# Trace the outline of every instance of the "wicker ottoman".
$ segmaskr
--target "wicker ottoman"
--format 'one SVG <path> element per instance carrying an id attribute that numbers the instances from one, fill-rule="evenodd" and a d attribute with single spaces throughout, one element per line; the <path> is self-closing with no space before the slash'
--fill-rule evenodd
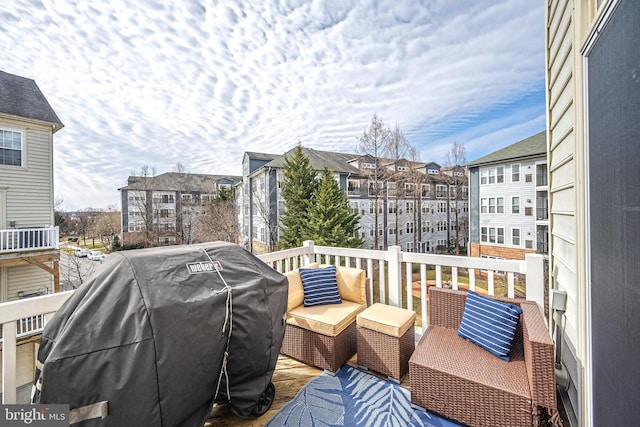
<path id="1" fill-rule="evenodd" d="M 400 382 L 408 371 L 408 361 L 415 347 L 414 324 L 416 316 L 415 312 L 383 304 L 376 303 L 359 314 L 356 319 L 357 331 L 357 361 L 359 366 L 368 369 L 384 374 L 394 381 Z"/>

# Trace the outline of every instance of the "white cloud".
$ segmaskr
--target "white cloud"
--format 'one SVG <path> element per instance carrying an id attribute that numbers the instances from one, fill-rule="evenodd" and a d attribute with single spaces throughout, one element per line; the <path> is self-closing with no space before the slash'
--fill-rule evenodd
<path id="1" fill-rule="evenodd" d="M 375 112 L 391 125 L 398 123 L 426 160 L 442 161 L 442 149 L 462 137 L 469 153 L 485 154 L 492 147 L 498 148 L 544 128 L 543 106 L 507 108 L 497 117 L 485 115 L 544 87 L 543 5 L 534 2 L 492 1 L 382 1 L 373 6 L 364 0 L 345 1 L 183 2 L 109 0 L 101 3 L 64 0 L 10 1 L 0 14 L 0 43 L 10 48 L 0 51 L 0 69 L 35 79 L 66 126 L 54 136 L 56 192 L 64 198 L 67 210 L 120 202 L 117 188 L 126 184 L 127 175 L 146 163 L 161 172 L 172 170 L 179 160 L 193 172 L 239 174 L 243 151 L 284 152 L 298 142 L 321 149 L 355 152 L 358 138 Z"/>

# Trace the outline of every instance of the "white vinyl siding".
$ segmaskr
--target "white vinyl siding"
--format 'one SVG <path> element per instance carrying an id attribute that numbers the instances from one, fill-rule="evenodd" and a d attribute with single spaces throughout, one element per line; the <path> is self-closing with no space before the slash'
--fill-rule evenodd
<path id="1" fill-rule="evenodd" d="M 25 294 L 34 293 L 44 291 L 52 292 L 53 275 L 38 267 L 30 265 L 20 265 L 22 266 L 7 267 L 7 301 L 19 300 L 18 292 L 23 290 Z"/>
<path id="2" fill-rule="evenodd" d="M 21 130 L 23 138 L 23 150 L 22 167 L 0 165 L 0 181 L 3 187 L 8 188 L 6 195 L 6 221 L 16 221 L 16 228 L 31 227 L 40 227 L 53 224 L 53 220 L 52 143 L 51 130 L 45 126 L 30 124 L 27 129 L 22 122 L 0 119 L 0 129 Z M 0 228 L 8 228 L 8 224 L 0 224 Z"/>
<path id="3" fill-rule="evenodd" d="M 578 328 L 577 300 L 578 296 L 576 271 L 578 267 L 576 248 L 576 192 L 575 188 L 576 170 L 576 162 L 574 151 L 576 144 L 576 128 L 583 126 L 576 122 L 574 99 L 576 93 L 581 93 L 583 88 L 581 79 L 575 80 L 574 55 L 580 55 L 573 44 L 574 28 L 574 3 L 554 0 L 548 3 L 547 8 L 548 17 L 547 34 L 548 45 L 546 54 L 548 87 L 547 96 L 548 119 L 549 169 L 551 177 L 549 189 L 549 200 L 552 208 L 549 215 L 550 233 L 550 251 L 551 259 L 549 270 L 555 273 L 552 285 L 567 292 L 567 305 L 565 315 L 565 337 L 574 347 L 578 348 L 577 332 Z"/>

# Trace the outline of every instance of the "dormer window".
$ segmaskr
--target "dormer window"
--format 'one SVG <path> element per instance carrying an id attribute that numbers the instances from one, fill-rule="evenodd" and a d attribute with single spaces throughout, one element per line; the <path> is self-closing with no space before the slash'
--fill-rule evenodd
<path id="1" fill-rule="evenodd" d="M 428 169 L 428 171 L 427 171 L 429 175 L 438 175 L 439 173 L 440 172 L 436 169 Z"/>

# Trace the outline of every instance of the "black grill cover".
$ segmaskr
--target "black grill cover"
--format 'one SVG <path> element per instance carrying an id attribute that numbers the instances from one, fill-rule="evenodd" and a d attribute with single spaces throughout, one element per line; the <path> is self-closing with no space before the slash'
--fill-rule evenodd
<path id="1" fill-rule="evenodd" d="M 108 417 L 83 421 L 82 426 L 202 426 L 211 407 L 219 380 L 225 351 L 229 342 L 228 374 L 231 406 L 241 416 L 249 415 L 270 383 L 283 339 L 288 287 L 287 278 L 235 244 L 217 242 L 200 245 L 178 246 L 118 252 L 110 255 L 96 274 L 76 291 L 48 323 L 42 335 L 33 403 L 65 403 L 72 409 L 108 401 Z M 218 397 L 226 398 L 226 380 L 222 380 Z M 231 288 L 231 301 L 227 290 Z"/>

